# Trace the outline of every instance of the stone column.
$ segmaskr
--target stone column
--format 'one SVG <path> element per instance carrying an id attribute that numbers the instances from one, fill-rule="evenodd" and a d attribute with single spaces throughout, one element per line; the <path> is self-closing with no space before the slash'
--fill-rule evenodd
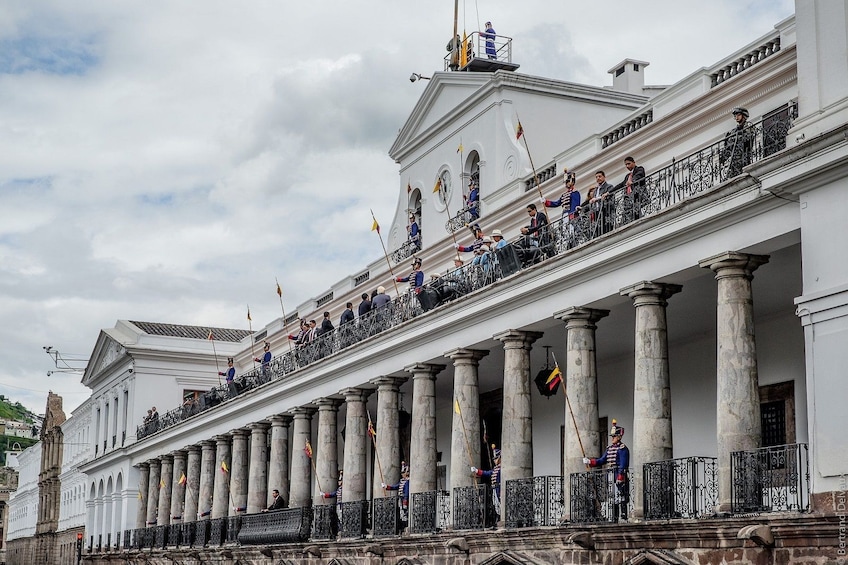
<path id="1" fill-rule="evenodd" d="M 666 311 L 668 298 L 682 290 L 680 285 L 644 281 L 620 290 L 621 295 L 631 297 L 636 308 L 634 362 L 634 408 L 630 470 L 633 489 L 634 518 L 644 517 L 643 499 L 644 479 L 641 472 L 644 464 L 673 458 L 672 421 Z"/>
<path id="2" fill-rule="evenodd" d="M 270 418 L 271 428 L 269 477 L 267 491 L 277 489 L 288 505 L 289 495 L 289 425 L 291 421 L 291 417 L 287 415 L 278 415 Z"/>
<path id="3" fill-rule="evenodd" d="M 173 453 L 172 493 L 170 509 L 170 518 L 171 522 L 188 521 L 192 520 L 184 520 L 184 514 L 186 491 L 185 483 L 180 484 L 180 480 L 186 474 L 186 452 L 179 450 Z"/>
<path id="4" fill-rule="evenodd" d="M 600 455 L 601 435 L 599 428 L 598 397 L 595 334 L 597 321 L 609 315 L 609 311 L 579 307 L 571 307 L 554 314 L 555 318 L 562 320 L 566 326 L 566 353 L 565 366 L 560 368 L 564 376 L 564 384 L 570 400 L 576 400 L 570 403 L 573 416 L 566 407 L 563 452 L 566 486 L 571 474 L 585 472 L 586 468 L 582 461 L 581 441 L 587 457 L 595 457 Z M 565 514 L 570 517 L 570 488 L 563 489 Z M 579 435 L 575 429 L 575 422 Z"/>
<path id="5" fill-rule="evenodd" d="M 185 494 L 185 503 L 183 511 L 183 521 L 187 522 L 196 521 L 198 512 L 199 490 L 201 471 L 201 448 L 197 445 L 192 445 L 187 447 L 187 464 Z"/>
<path id="6" fill-rule="evenodd" d="M 168 454 L 160 456 L 161 462 L 161 468 L 159 501 L 157 519 L 157 525 L 163 525 L 170 524 L 170 512 L 172 488 L 173 455 Z"/>
<path id="7" fill-rule="evenodd" d="M 237 429 L 232 431 L 232 460 L 230 484 L 230 492 L 233 507 L 229 511 L 229 515 L 234 515 L 246 513 L 247 507 L 248 475 L 248 431 L 244 429 Z"/>
<path id="8" fill-rule="evenodd" d="M 214 436 L 215 444 L 215 467 L 213 471 L 214 479 L 212 502 L 211 519 L 226 517 L 230 506 L 230 486 L 231 460 L 230 435 L 225 434 Z M 227 466 L 229 472 L 223 472 L 222 468 L 222 464 Z"/>
<path id="9" fill-rule="evenodd" d="M 374 496 L 379 496 L 383 492 L 379 468 L 382 469 L 383 479 L 388 484 L 397 484 L 400 479 L 400 465 L 399 412 L 399 386 L 408 379 L 404 377 L 379 377 L 369 381 L 378 386 L 377 420 L 375 424 L 377 433 L 376 442 L 377 447 L 374 478 L 373 489 Z"/>
<path id="10" fill-rule="evenodd" d="M 146 524 L 149 526 L 156 525 L 158 513 L 159 490 L 159 486 L 161 475 L 161 464 L 159 459 L 152 459 L 148 461 L 149 471 L 149 475 L 147 499 Z"/>
<path id="11" fill-rule="evenodd" d="M 290 410 L 293 417 L 293 431 L 291 464 L 289 506 L 293 508 L 309 507 L 311 503 L 312 481 L 312 472 L 311 463 L 304 450 L 307 442 L 311 442 L 311 419 L 316 409 L 307 405 Z"/>
<path id="12" fill-rule="evenodd" d="M 470 475 L 470 465 L 480 466 L 480 440 L 479 390 L 478 373 L 479 360 L 490 353 L 485 350 L 476 350 L 460 348 L 449 351 L 444 355 L 454 361 L 454 381 L 452 411 L 450 478 L 450 489 L 474 485 L 477 481 Z M 457 406 L 461 413 L 456 413 Z M 469 462 L 469 448 L 471 461 Z"/>
<path id="13" fill-rule="evenodd" d="M 730 452 L 755 449 L 760 446 L 761 432 L 758 377 L 753 315 L 753 299 L 751 283 L 754 271 L 768 260 L 768 256 L 747 254 L 730 251 L 700 261 L 699 265 L 715 272 L 718 283 L 717 302 L 717 416 L 719 512 L 730 512 L 731 483 Z"/>
<path id="14" fill-rule="evenodd" d="M 533 476 L 532 411 L 531 405 L 532 379 L 530 364 L 530 352 L 533 343 L 544 335 L 538 332 L 507 330 L 492 337 L 503 343 L 504 353 L 503 404 L 501 459 L 501 508 L 506 508 L 505 504 L 506 482 L 513 479 L 529 478 Z M 500 516 L 505 517 L 503 510 Z"/>
<path id="15" fill-rule="evenodd" d="M 338 407 L 341 401 L 333 398 L 322 398 L 312 402 L 318 409 L 318 424 L 316 444 L 315 461 L 319 486 L 325 492 L 335 492 L 338 484 L 338 462 L 337 425 Z M 333 505 L 337 502 L 333 499 L 326 499 L 317 491 L 314 498 L 314 505 Z"/>
<path id="16" fill-rule="evenodd" d="M 197 512 L 197 519 L 209 519 L 212 511 L 214 486 L 217 460 L 216 459 L 216 442 L 212 440 L 205 440 L 200 443 L 201 449 L 201 456 L 198 495 Z"/>
<path id="17" fill-rule="evenodd" d="M 368 445 L 370 438 L 367 433 L 367 425 L 366 400 L 372 391 L 358 388 L 348 388 L 341 391 L 346 403 L 346 412 L 344 450 L 343 462 L 344 474 L 343 502 L 350 502 L 366 500 L 367 496 L 367 476 L 368 468 L 367 461 Z"/>
<path id="18" fill-rule="evenodd" d="M 439 364 L 418 363 L 406 367 L 404 370 L 412 374 L 413 384 L 413 393 L 411 423 L 410 467 L 410 504 L 412 504 L 412 494 L 437 490 L 437 449 L 435 380 L 437 374 L 444 370 L 447 366 Z"/>
<path id="19" fill-rule="evenodd" d="M 250 434 L 250 452 L 247 503 L 247 513 L 256 513 L 268 507 L 267 472 L 267 467 L 268 458 L 267 443 L 269 424 L 265 422 L 249 424 Z"/>
<path id="20" fill-rule="evenodd" d="M 147 526 L 146 522 L 147 516 L 147 501 L 149 497 L 150 466 L 148 462 L 144 462 L 137 465 L 139 472 L 139 482 L 138 491 L 142 497 L 138 500 L 136 520 L 136 528 L 143 528 Z"/>

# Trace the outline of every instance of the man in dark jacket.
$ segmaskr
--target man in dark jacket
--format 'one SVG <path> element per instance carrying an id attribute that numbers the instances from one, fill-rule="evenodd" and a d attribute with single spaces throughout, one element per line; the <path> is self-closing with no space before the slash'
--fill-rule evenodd
<path id="1" fill-rule="evenodd" d="M 625 212 L 625 221 L 631 221 L 640 218 L 642 214 L 642 208 L 647 202 L 645 191 L 645 181 L 646 173 L 642 166 L 637 165 L 633 157 L 629 156 L 625 158 L 624 163 L 629 173 L 624 178 L 621 183 L 617 184 L 612 190 L 616 191 L 624 189 L 625 193 L 623 200 Z"/>

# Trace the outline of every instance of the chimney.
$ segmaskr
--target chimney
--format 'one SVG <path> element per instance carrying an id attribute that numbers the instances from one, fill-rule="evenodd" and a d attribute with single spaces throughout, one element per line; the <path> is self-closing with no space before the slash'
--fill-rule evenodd
<path id="1" fill-rule="evenodd" d="M 626 59 L 613 67 L 608 72 L 613 75 L 613 90 L 628 92 L 634 94 L 643 95 L 645 82 L 644 77 L 644 69 L 650 63 L 631 59 Z"/>

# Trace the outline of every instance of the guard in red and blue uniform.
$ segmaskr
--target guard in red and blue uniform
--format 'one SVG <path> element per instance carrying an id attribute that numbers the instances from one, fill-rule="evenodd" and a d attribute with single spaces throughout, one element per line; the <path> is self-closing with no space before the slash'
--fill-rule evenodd
<path id="1" fill-rule="evenodd" d="M 397 484 L 389 485 L 382 483 L 382 487 L 386 490 L 395 490 L 399 492 L 399 515 L 402 528 L 407 528 L 409 519 L 409 500 L 410 494 L 409 471 L 409 466 L 404 460 L 401 464 L 401 479 Z"/>
<path id="2" fill-rule="evenodd" d="M 593 467 L 600 467 L 604 466 L 609 470 L 614 482 L 616 491 L 614 496 L 613 517 L 614 521 L 618 521 L 619 517 L 623 520 L 627 520 L 627 509 L 629 502 L 629 448 L 621 442 L 625 429 L 617 424 L 616 420 L 613 420 L 610 432 L 611 442 L 604 454 L 598 458 L 583 458 L 583 464 Z"/>
<path id="3" fill-rule="evenodd" d="M 261 362 L 261 367 L 263 378 L 263 382 L 266 382 L 270 380 L 270 362 L 272 358 L 272 355 L 270 351 L 270 344 L 266 341 L 264 344 L 264 354 L 262 358 L 254 358 L 254 361 Z"/>
<path id="4" fill-rule="evenodd" d="M 491 482 L 493 497 L 493 507 L 498 520 L 500 519 L 501 481 L 500 482 L 501 462 L 501 450 L 495 447 L 495 443 L 491 445 L 494 461 L 493 469 L 489 470 L 481 470 L 471 465 L 471 471 L 473 475 L 482 478 L 489 478 Z"/>
<path id="5" fill-rule="evenodd" d="M 411 290 L 417 293 L 423 284 L 424 282 L 424 274 L 421 270 L 422 261 L 419 257 L 415 257 L 412 264 L 413 271 L 407 277 L 397 277 L 395 282 L 408 282 Z"/>

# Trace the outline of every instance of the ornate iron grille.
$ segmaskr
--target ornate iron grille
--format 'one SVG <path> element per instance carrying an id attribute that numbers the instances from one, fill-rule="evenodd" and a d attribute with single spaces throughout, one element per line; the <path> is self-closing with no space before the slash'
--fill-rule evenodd
<path id="1" fill-rule="evenodd" d="M 559 476 L 541 476 L 531 478 L 510 480 L 506 482 L 506 507 L 505 522 L 507 528 L 554 526 L 560 523 L 564 514 L 563 477 Z"/>
<path id="2" fill-rule="evenodd" d="M 413 255 L 420 250 L 420 246 L 416 242 L 408 240 L 400 247 L 391 252 L 391 260 L 396 264 L 400 263 Z"/>
<path id="3" fill-rule="evenodd" d="M 167 548 L 168 536 L 169 529 L 168 525 L 159 525 L 155 526 L 156 530 L 155 539 L 155 547 L 164 549 Z"/>
<path id="4" fill-rule="evenodd" d="M 367 533 L 369 506 L 367 499 L 360 501 L 344 502 L 339 505 L 341 513 L 340 528 L 339 527 L 341 538 L 363 538 Z"/>
<path id="5" fill-rule="evenodd" d="M 463 208 L 454 216 L 449 219 L 445 224 L 445 228 L 448 233 L 455 232 L 476 221 L 479 217 L 479 200 Z"/>
<path id="6" fill-rule="evenodd" d="M 156 546 L 157 532 L 157 526 L 151 526 L 143 530 L 143 547 L 152 549 Z"/>
<path id="7" fill-rule="evenodd" d="M 453 498 L 453 528 L 457 530 L 466 530 L 481 529 L 495 524 L 495 516 L 492 498 L 492 488 L 490 484 L 479 484 L 466 487 L 457 487 L 452 490 Z"/>
<path id="8" fill-rule="evenodd" d="M 427 491 L 425 492 L 415 493 L 411 494 L 411 514 L 410 533 L 431 533 L 439 530 L 437 511 L 438 491 Z"/>
<path id="9" fill-rule="evenodd" d="M 437 494 L 437 528 L 440 530 L 448 529 L 451 525 L 451 499 L 450 492 L 446 490 L 440 490 Z"/>
<path id="10" fill-rule="evenodd" d="M 123 533 L 123 537 L 122 546 L 124 550 L 128 550 L 132 547 L 131 542 L 131 530 L 125 530 Z"/>
<path id="11" fill-rule="evenodd" d="M 184 547 L 189 547 L 193 545 L 195 535 L 196 531 L 196 527 L 195 522 L 186 522 L 181 525 L 181 534 L 179 544 Z"/>
<path id="12" fill-rule="evenodd" d="M 626 520 L 631 508 L 631 487 L 628 474 L 624 475 L 626 480 L 620 483 L 616 483 L 616 469 L 600 469 L 581 473 L 570 474 L 571 500 L 571 521 L 576 523 L 591 522 L 616 522 L 620 519 Z"/>
<path id="13" fill-rule="evenodd" d="M 193 523 L 195 532 L 191 545 L 194 547 L 204 547 L 209 542 L 210 532 L 210 520 L 206 519 L 207 520 L 199 520 Z"/>
<path id="14" fill-rule="evenodd" d="M 226 536 L 226 543 L 238 543 L 238 536 L 241 525 L 241 515 L 235 515 L 227 517 Z"/>
<path id="15" fill-rule="evenodd" d="M 691 457 L 643 464 L 644 493 L 643 500 L 645 519 L 702 518 L 714 515 L 718 499 L 718 489 L 716 459 L 711 457 Z"/>
<path id="16" fill-rule="evenodd" d="M 219 546 L 223 544 L 226 538 L 227 521 L 226 517 L 219 518 L 210 520 L 209 535 L 209 540 L 208 545 L 213 546 Z"/>
<path id="17" fill-rule="evenodd" d="M 326 505 L 313 505 L 313 515 L 311 539 L 316 540 L 334 540 L 338 531 L 338 521 L 336 507 L 335 503 Z"/>
<path id="18" fill-rule="evenodd" d="M 284 509 L 265 513 L 242 515 L 241 526 L 238 536 L 238 543 L 245 545 L 276 544 L 283 543 L 297 543 L 305 541 L 309 538 L 312 519 L 312 509 L 308 507 Z"/>
<path id="19" fill-rule="evenodd" d="M 733 513 L 771 512 L 790 511 L 804 512 L 809 510 L 810 479 L 807 444 L 790 444 L 779 446 L 773 446 L 750 451 L 731 452 L 731 508 Z"/>
<path id="20" fill-rule="evenodd" d="M 370 312 L 357 320 L 318 337 L 312 342 L 274 357 L 266 368 L 258 367 L 242 374 L 231 384 L 218 386 L 203 394 L 196 402 L 173 409 L 152 422 L 137 426 L 136 436 L 139 440 L 262 385 L 270 380 L 285 378 L 293 372 L 361 341 L 419 316 L 432 309 L 490 285 L 499 280 L 547 259 L 570 251 L 607 233 L 705 192 L 741 172 L 745 166 L 759 161 L 785 147 L 785 137 L 794 117 L 794 109 L 750 124 L 741 143 L 735 136 L 719 141 L 679 159 L 647 176 L 642 184 L 631 191 L 617 190 L 603 204 L 583 205 L 574 218 L 557 219 L 550 224 L 540 246 L 522 245 L 524 238 L 518 238 L 505 248 L 477 257 L 477 262 L 447 273 L 424 285 L 417 293 L 405 292 L 384 307 Z"/>
<path id="21" fill-rule="evenodd" d="M 181 540 L 182 534 L 182 528 L 183 524 L 178 522 L 170 525 L 168 532 L 168 537 L 167 546 L 179 546 Z"/>
<path id="22" fill-rule="evenodd" d="M 109 552 L 111 548 L 111 532 L 106 533 L 106 537 L 105 552 Z"/>
<path id="23" fill-rule="evenodd" d="M 377 498 L 372 500 L 373 509 L 372 514 L 373 519 L 372 530 L 374 537 L 380 537 L 393 536 L 399 534 L 399 497 L 395 496 L 388 496 L 383 498 Z"/>

